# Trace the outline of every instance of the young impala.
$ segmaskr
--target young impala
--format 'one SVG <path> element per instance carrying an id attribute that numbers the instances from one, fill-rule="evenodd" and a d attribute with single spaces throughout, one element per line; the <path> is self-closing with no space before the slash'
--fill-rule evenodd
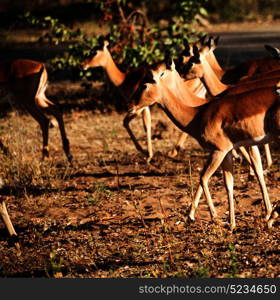
<path id="1" fill-rule="evenodd" d="M 55 104 L 46 97 L 45 92 L 47 85 L 47 80 L 48 76 L 44 63 L 24 59 L 20 59 L 9 62 L 0 62 L 0 102 L 8 101 L 13 102 L 28 112 L 39 124 L 41 128 L 43 137 L 42 157 L 44 158 L 49 156 L 48 145 L 48 139 L 49 121 L 48 117 L 44 115 L 44 110 L 52 114 L 55 118 L 59 126 L 64 151 L 70 163 L 72 160 L 72 155 L 70 151 L 69 142 L 65 130 L 62 116 Z M 0 213 L 11 236 L 17 236 L 8 214 L 6 207 L 5 202 L 1 200 L 0 205 Z M 18 242 L 15 246 L 19 247 Z"/>
<path id="2" fill-rule="evenodd" d="M 233 186 L 233 173 L 232 150 L 241 146 L 250 146 L 251 158 L 254 167 L 257 174 L 261 173 L 263 167 L 257 165 L 254 159 L 254 152 L 258 151 L 256 145 L 264 143 L 274 139 L 278 139 L 280 134 L 280 100 L 273 88 L 269 87 L 255 90 L 236 95 L 222 97 L 199 106 L 195 107 L 189 105 L 169 89 L 167 83 L 172 80 L 172 73 L 179 76 L 174 69 L 171 71 L 166 70 L 157 76 L 153 75 L 151 79 L 146 79 L 147 83 L 139 88 L 135 98 L 136 104 L 130 108 L 131 113 L 135 113 L 154 103 L 158 103 L 174 123 L 182 130 L 194 137 L 205 150 L 210 150 L 211 154 L 200 176 L 200 183 L 193 201 L 191 210 L 189 215 L 190 219 L 194 220 L 194 215 L 200 199 L 202 192 L 204 192 L 210 211 L 212 219 L 215 220 L 217 216 L 211 197 L 208 186 L 208 181 L 220 165 L 222 166 L 229 203 L 230 211 L 230 222 L 232 230 L 236 227 L 234 209 Z M 266 219 L 270 218 L 272 208 L 269 199 L 264 198 L 266 209 Z M 185 97 L 190 98 L 190 94 Z"/>
<path id="3" fill-rule="evenodd" d="M 125 101 L 130 102 L 141 81 L 145 75 L 146 69 L 143 68 L 139 68 L 126 73 L 121 72 L 116 65 L 108 48 L 109 42 L 104 40 L 104 44 L 95 48 L 87 59 L 86 59 L 80 64 L 85 70 L 91 67 L 103 67 L 110 80 L 120 91 Z M 153 155 L 151 136 L 151 116 L 149 107 L 147 107 L 141 111 L 143 119 L 144 126 L 146 130 L 148 150 L 148 162 L 152 159 Z M 137 149 L 143 152 L 142 148 L 138 142 L 129 125 L 132 120 L 141 113 L 129 114 L 125 116 L 123 123 L 128 133 L 135 145 Z M 186 83 L 193 92 L 198 95 L 205 96 L 206 90 L 199 80 L 195 79 L 187 81 Z M 186 134 L 182 132 L 173 150 L 169 152 L 169 156 L 173 157 L 177 155 L 177 153 L 186 139 Z M 161 64 L 156 64 L 153 68 L 160 69 Z"/>

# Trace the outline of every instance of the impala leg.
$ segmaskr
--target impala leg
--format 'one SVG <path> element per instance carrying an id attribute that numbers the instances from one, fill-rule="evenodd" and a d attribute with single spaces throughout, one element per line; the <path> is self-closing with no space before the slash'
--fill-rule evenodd
<path id="1" fill-rule="evenodd" d="M 211 177 L 221 164 L 223 162 L 225 155 L 226 157 L 227 152 L 216 150 L 211 155 L 209 160 L 201 174 L 200 180 L 200 184 L 197 190 L 195 197 L 193 201 L 191 210 L 189 216 L 192 220 L 193 219 L 194 213 L 196 208 L 197 208 L 202 191 L 201 190 L 204 192 L 210 212 L 213 221 L 214 220 L 215 220 L 217 216 L 216 210 L 215 210 L 209 189 L 208 184 L 208 182 Z"/>
<path id="2" fill-rule="evenodd" d="M 45 157 L 49 157 L 48 142 L 48 136 L 49 124 L 49 120 L 38 107 L 31 105 L 29 105 L 25 107 L 26 109 L 30 114 L 39 124 L 42 131 L 43 139 L 42 159 L 44 160 Z"/>
<path id="3" fill-rule="evenodd" d="M 189 218 L 193 221 L 195 220 L 195 212 L 198 206 L 199 202 L 200 199 L 203 192 L 203 189 L 200 183 L 199 186 L 197 190 L 191 206 L 191 209 L 189 214 Z"/>
<path id="4" fill-rule="evenodd" d="M 234 149 L 233 148 L 232 153 L 234 158 L 236 159 L 240 159 L 240 157 L 236 150 Z"/>
<path id="5" fill-rule="evenodd" d="M 126 115 L 123 121 L 123 125 L 126 129 L 137 150 L 140 152 L 141 152 L 146 155 L 146 153 L 138 142 L 136 138 L 129 125 L 132 120 L 138 116 L 138 114 L 137 113 L 133 114 L 130 113 Z"/>
<path id="6" fill-rule="evenodd" d="M 0 204 L 0 213 L 5 224 L 11 237 L 17 237 L 17 234 L 14 228 L 8 213 L 5 202 L 3 201 L 1 201 Z M 20 250 L 20 246 L 18 242 L 16 240 L 15 244 L 15 248 L 16 246 L 17 250 Z"/>
<path id="7" fill-rule="evenodd" d="M 254 176 L 255 174 L 255 172 L 253 168 L 252 169 L 252 164 L 249 153 L 247 151 L 245 148 L 246 147 L 241 146 L 240 148 L 239 146 L 239 149 L 242 154 L 245 158 L 249 164 L 249 174 L 250 176 Z"/>
<path id="8" fill-rule="evenodd" d="M 263 172 L 266 173 L 269 171 L 269 170 L 272 164 L 272 159 L 270 149 L 269 144 L 265 144 L 264 146 L 266 157 L 267 163 L 267 167 L 265 171 Z"/>
<path id="9" fill-rule="evenodd" d="M 147 144 L 148 150 L 148 157 L 147 162 L 149 163 L 151 160 L 153 156 L 152 144 L 151 129 L 151 115 L 149 107 L 147 107 L 143 110 L 142 114 L 142 117 L 145 131 L 146 131 Z"/>
<path id="10" fill-rule="evenodd" d="M 70 163 L 72 162 L 73 157 L 70 151 L 70 146 L 69 141 L 67 137 L 64 124 L 63 117 L 57 106 L 49 106 L 48 109 L 50 113 L 54 116 L 58 123 L 62 141 L 63 147 L 63 149 L 67 158 Z"/>
<path id="11" fill-rule="evenodd" d="M 173 158 L 177 156 L 180 150 L 188 135 L 186 134 L 188 133 L 182 132 L 180 135 L 178 140 L 175 146 L 172 150 L 168 152 L 168 156 Z"/>
<path id="12" fill-rule="evenodd" d="M 254 170 L 257 176 L 261 189 L 262 195 L 264 200 L 266 211 L 266 219 L 267 221 L 270 217 L 272 211 L 272 207 L 267 190 L 264 178 L 262 165 L 261 158 L 259 150 L 257 146 L 253 146 L 249 147 L 250 156 Z"/>
<path id="13" fill-rule="evenodd" d="M 273 224 L 278 217 L 279 217 L 280 213 L 280 203 L 278 200 L 278 204 L 277 202 L 274 207 L 270 217 L 268 221 L 268 228 L 272 228 Z"/>
<path id="14" fill-rule="evenodd" d="M 233 163 L 232 154 L 233 153 L 229 152 L 224 159 L 222 163 L 222 165 L 224 180 L 227 192 L 229 204 L 230 218 L 230 222 L 231 230 L 233 230 L 236 228 L 235 213 L 235 206 L 233 194 L 233 186 L 234 182 L 233 177 Z"/>

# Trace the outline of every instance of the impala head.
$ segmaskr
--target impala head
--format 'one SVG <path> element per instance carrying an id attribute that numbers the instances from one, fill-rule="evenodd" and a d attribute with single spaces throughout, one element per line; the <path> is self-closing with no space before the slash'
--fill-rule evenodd
<path id="1" fill-rule="evenodd" d="M 181 73 L 181 76 L 186 79 L 202 78 L 204 74 L 204 72 L 202 64 L 200 59 L 200 55 L 201 55 L 197 47 L 195 46 L 193 47 L 194 55 L 189 57 L 186 63 L 185 63 Z"/>
<path id="2" fill-rule="evenodd" d="M 153 79 L 157 82 L 159 78 L 162 84 L 167 86 L 172 89 L 176 89 L 176 80 L 180 77 L 178 69 L 178 65 L 176 65 L 170 55 L 167 54 L 165 57 L 164 62 L 160 63 L 157 67 L 152 68 L 152 70 Z"/>
<path id="3" fill-rule="evenodd" d="M 207 34 L 206 34 L 202 36 L 201 36 L 199 40 L 194 43 L 193 46 L 195 46 L 199 49 L 203 47 L 206 43 Z"/>
<path id="4" fill-rule="evenodd" d="M 134 100 L 130 107 L 130 114 L 139 114 L 143 109 L 156 103 L 160 103 L 163 96 L 164 90 L 167 87 L 171 89 L 175 88 L 176 76 L 180 77 L 176 70 L 174 62 L 171 59 L 171 65 L 167 64 L 160 64 L 160 67 L 156 69 L 148 69 L 146 75 L 134 96 Z"/>
<path id="5" fill-rule="evenodd" d="M 205 44 L 205 47 L 206 45 L 209 49 L 209 51 L 213 51 L 217 48 L 220 37 L 218 35 L 215 39 L 213 36 L 210 36 L 208 40 Z"/>
<path id="6" fill-rule="evenodd" d="M 107 48 L 109 44 L 109 43 L 106 39 L 105 41 L 101 41 L 101 45 L 99 45 L 93 48 L 88 56 L 81 64 L 82 68 L 85 70 L 86 70 L 91 67 L 102 67 L 106 65 L 107 59 L 109 52 L 109 51 Z"/>
<path id="7" fill-rule="evenodd" d="M 194 56 L 194 49 L 201 49 L 209 45 L 209 41 L 211 37 L 209 38 L 208 42 L 205 41 L 207 37 L 207 35 L 203 35 L 199 40 L 192 44 L 189 44 L 187 40 L 185 39 L 183 40 L 184 50 L 180 53 L 179 57 L 176 62 L 176 67 L 177 71 L 181 74 L 184 70 L 185 66 L 189 61 L 192 56 Z"/>
<path id="8" fill-rule="evenodd" d="M 133 115 L 134 114 L 140 114 L 143 109 L 156 103 L 160 101 L 162 95 L 161 91 L 162 90 L 158 88 L 157 84 L 159 80 L 159 78 L 164 72 L 158 70 L 154 71 L 150 70 L 147 70 L 146 76 L 145 76 L 133 97 L 133 102 L 130 106 L 129 113 Z"/>
<path id="9" fill-rule="evenodd" d="M 176 61 L 176 69 L 179 70 L 177 71 L 182 70 L 183 67 L 187 62 L 191 55 L 192 57 L 193 53 L 193 46 L 189 44 L 187 40 L 185 38 L 183 41 L 184 49 L 179 55 L 178 59 Z"/>

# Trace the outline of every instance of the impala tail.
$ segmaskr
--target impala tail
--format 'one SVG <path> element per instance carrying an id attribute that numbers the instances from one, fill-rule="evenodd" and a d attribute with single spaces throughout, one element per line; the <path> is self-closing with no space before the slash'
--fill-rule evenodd
<path id="1" fill-rule="evenodd" d="M 41 69 L 40 72 L 40 79 L 38 87 L 35 98 L 36 104 L 38 106 L 44 108 L 48 107 L 50 105 L 54 105 L 54 103 L 48 99 L 47 98 L 45 94 L 45 93 L 47 86 L 48 76 L 46 68 L 44 64 L 43 64 Z"/>

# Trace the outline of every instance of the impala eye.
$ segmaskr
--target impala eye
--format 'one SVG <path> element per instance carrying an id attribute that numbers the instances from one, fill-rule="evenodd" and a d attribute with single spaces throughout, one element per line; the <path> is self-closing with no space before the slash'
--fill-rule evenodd
<path id="1" fill-rule="evenodd" d="M 161 78 L 165 73 L 163 71 L 160 75 Z"/>

